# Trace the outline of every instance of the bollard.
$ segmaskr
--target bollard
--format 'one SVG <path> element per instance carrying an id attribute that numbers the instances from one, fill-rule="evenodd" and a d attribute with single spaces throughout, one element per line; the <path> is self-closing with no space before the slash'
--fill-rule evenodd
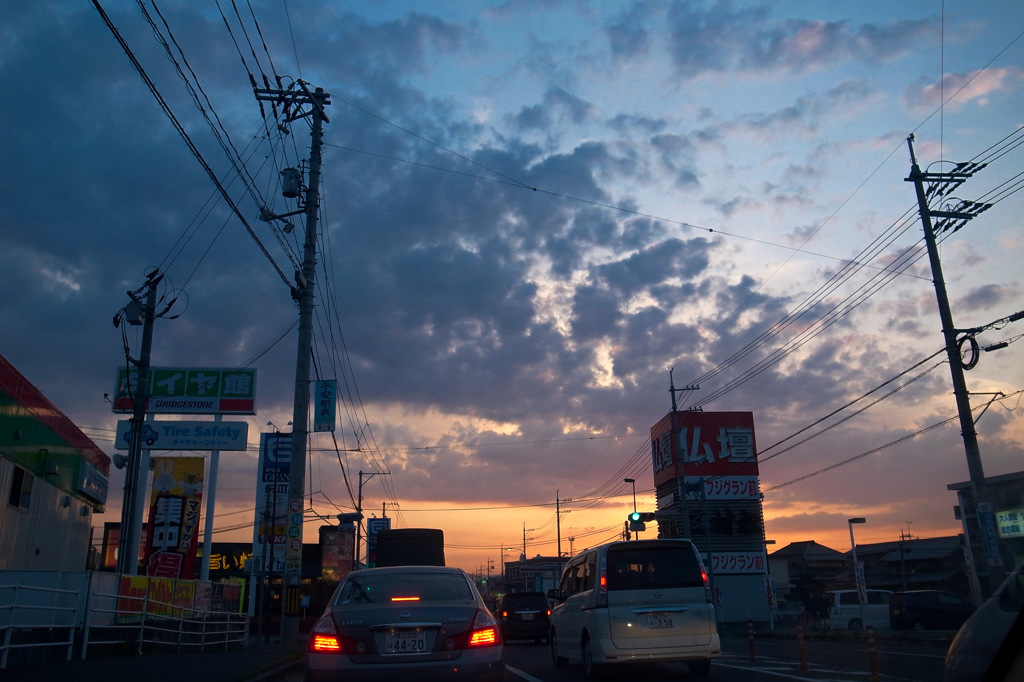
<path id="1" fill-rule="evenodd" d="M 804 625 L 800 622 L 797 626 L 797 636 L 799 660 L 799 670 L 807 670 L 808 668 L 804 638 Z"/>
<path id="2" fill-rule="evenodd" d="M 867 649 L 869 658 L 870 678 L 870 682 L 879 682 L 880 678 L 878 666 L 878 659 L 873 626 L 869 625 L 866 627 L 867 637 Z"/>
<path id="3" fill-rule="evenodd" d="M 756 661 L 755 644 L 755 634 L 752 620 L 748 620 L 747 623 L 748 645 L 748 649 L 749 661 L 753 662 Z"/>

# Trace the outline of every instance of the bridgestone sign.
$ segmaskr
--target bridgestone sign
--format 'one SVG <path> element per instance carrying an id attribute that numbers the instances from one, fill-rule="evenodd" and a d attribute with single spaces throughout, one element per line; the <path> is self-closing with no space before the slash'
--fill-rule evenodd
<path id="1" fill-rule="evenodd" d="M 150 368 L 148 387 L 149 399 L 146 411 L 150 413 L 175 414 L 222 414 L 255 415 L 256 369 L 180 368 Z M 132 413 L 134 406 L 133 398 L 138 386 L 138 371 L 121 368 L 118 372 L 113 403 L 113 413 Z"/>

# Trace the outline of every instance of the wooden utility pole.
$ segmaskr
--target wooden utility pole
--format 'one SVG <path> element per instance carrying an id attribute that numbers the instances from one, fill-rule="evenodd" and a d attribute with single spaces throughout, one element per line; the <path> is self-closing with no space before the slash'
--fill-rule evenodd
<path id="1" fill-rule="evenodd" d="M 132 387 L 132 367 L 128 368 L 126 379 L 132 402 L 133 413 L 130 419 L 130 437 L 121 514 L 121 528 L 118 542 L 117 573 L 124 575 L 134 575 L 138 573 L 142 519 L 142 502 L 146 491 L 145 474 L 148 468 L 143 466 L 143 431 L 149 394 L 149 376 L 157 293 L 157 287 L 164 276 L 154 269 L 141 289 L 128 293 L 133 302 L 115 317 L 115 325 L 125 322 L 131 325 L 143 325 L 143 332 L 139 358 L 136 364 L 137 382 Z M 146 290 L 145 302 L 139 297 L 142 289 Z M 141 319 L 134 313 L 141 313 Z"/>
<path id="2" fill-rule="evenodd" d="M 296 82 L 297 87 L 289 90 L 255 90 L 257 99 L 276 102 L 286 111 L 295 112 L 285 119 L 288 123 L 308 116 L 312 125 L 308 179 L 304 194 L 306 224 L 302 270 L 296 277 L 295 293 L 299 307 L 299 333 L 296 363 L 291 461 L 289 471 L 285 564 L 284 568 L 281 631 L 284 649 L 298 647 L 299 619 L 301 614 L 303 519 L 305 508 L 304 492 L 310 394 L 309 390 L 313 328 L 314 292 L 323 122 L 330 122 L 323 108 L 330 103 L 328 94 L 318 87 L 312 93 L 302 80 Z"/>
<path id="3" fill-rule="evenodd" d="M 928 253 L 947 355 L 965 450 L 976 511 L 981 534 L 981 543 L 986 560 L 988 584 L 985 596 L 991 595 L 1004 579 L 1005 573 L 998 545 L 997 525 L 986 483 L 962 360 L 943 275 L 932 218 L 941 218 L 944 229 L 955 231 L 990 205 L 964 201 L 953 211 L 931 209 L 928 203 L 929 192 L 935 197 L 942 198 L 970 177 L 976 169 L 969 164 L 959 164 L 951 173 L 924 173 L 918 165 L 913 146 L 914 135 L 907 138 L 912 164 L 910 175 L 906 180 L 914 184 Z M 933 185 L 928 192 L 924 185 L 926 181 Z"/>

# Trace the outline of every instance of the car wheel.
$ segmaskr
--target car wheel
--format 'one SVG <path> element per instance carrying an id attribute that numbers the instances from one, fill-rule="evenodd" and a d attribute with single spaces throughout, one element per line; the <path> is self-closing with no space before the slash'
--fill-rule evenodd
<path id="1" fill-rule="evenodd" d="M 558 668 L 565 668 L 568 664 L 568 659 L 557 654 L 557 642 L 555 632 L 552 630 L 549 636 L 549 641 L 551 657 L 554 666 Z"/>
<path id="2" fill-rule="evenodd" d="M 602 675 L 604 668 L 602 665 L 598 664 L 593 661 L 593 654 L 591 645 L 589 638 L 585 638 L 582 645 L 582 655 L 585 673 L 587 678 L 591 680 L 597 680 L 602 679 Z"/>
<path id="3" fill-rule="evenodd" d="M 711 665 L 711 659 L 704 659 L 697 661 L 688 661 L 687 666 L 689 671 L 692 676 L 702 677 L 706 676 L 710 673 Z"/>
<path id="4" fill-rule="evenodd" d="M 849 621 L 848 629 L 854 631 L 859 631 L 863 629 L 863 622 L 858 618 L 854 618 Z"/>
<path id="5" fill-rule="evenodd" d="M 915 620 L 912 624 L 912 629 L 916 631 L 921 631 L 926 629 L 923 622 L 919 620 Z"/>

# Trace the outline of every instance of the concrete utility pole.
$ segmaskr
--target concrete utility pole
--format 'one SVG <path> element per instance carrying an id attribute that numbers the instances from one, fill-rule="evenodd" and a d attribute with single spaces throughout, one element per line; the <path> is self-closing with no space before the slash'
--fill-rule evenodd
<path id="1" fill-rule="evenodd" d="M 980 212 L 988 208 L 987 204 L 961 202 L 956 211 L 932 210 L 928 204 L 928 193 L 923 185 L 926 181 L 932 184 L 933 196 L 942 197 L 973 175 L 974 168 L 966 164 L 958 164 L 955 170 L 949 173 L 926 173 L 921 170 L 915 157 L 912 135 L 907 138 L 912 164 L 910 175 L 906 180 L 914 184 L 931 268 L 945 344 L 964 445 L 986 562 L 988 585 L 985 595 L 989 596 L 1003 581 L 1005 574 L 998 545 L 997 527 L 985 479 L 977 436 L 957 338 L 958 331 L 954 325 L 940 261 L 932 218 L 939 217 L 947 228 L 955 231 Z"/>
<path id="2" fill-rule="evenodd" d="M 318 87 L 312 93 L 302 80 L 296 82 L 297 90 L 255 90 L 257 99 L 278 102 L 285 110 L 295 111 L 285 119 L 290 122 L 307 117 L 311 119 L 311 139 L 308 182 L 305 191 L 305 207 L 306 226 L 302 272 L 297 274 L 296 291 L 299 307 L 299 333 L 296 364 L 291 461 L 289 472 L 286 550 L 283 583 L 285 593 L 282 602 L 281 636 L 284 649 L 298 647 L 299 620 L 301 613 L 302 549 L 306 452 L 310 395 L 309 389 L 313 328 L 314 292 L 323 122 L 330 122 L 323 108 L 330 103 L 328 94 Z"/>
<path id="3" fill-rule="evenodd" d="M 157 292 L 157 287 L 164 276 L 157 271 L 152 271 L 143 287 L 147 291 L 144 305 L 138 296 L 139 291 L 128 293 L 134 303 L 125 308 L 123 319 L 120 314 L 115 317 L 115 327 L 124 321 L 132 325 L 141 324 L 137 314 L 141 311 L 143 331 L 139 360 L 137 364 L 138 380 L 135 388 L 131 389 L 131 368 L 129 368 L 127 379 L 132 400 L 133 412 L 130 422 L 130 438 L 121 515 L 121 526 L 118 544 L 117 573 L 124 575 L 134 575 L 138 573 L 140 548 L 141 522 L 140 504 L 145 494 L 145 474 L 147 468 L 142 466 L 143 448 L 143 430 L 149 394 L 149 375 Z"/>

